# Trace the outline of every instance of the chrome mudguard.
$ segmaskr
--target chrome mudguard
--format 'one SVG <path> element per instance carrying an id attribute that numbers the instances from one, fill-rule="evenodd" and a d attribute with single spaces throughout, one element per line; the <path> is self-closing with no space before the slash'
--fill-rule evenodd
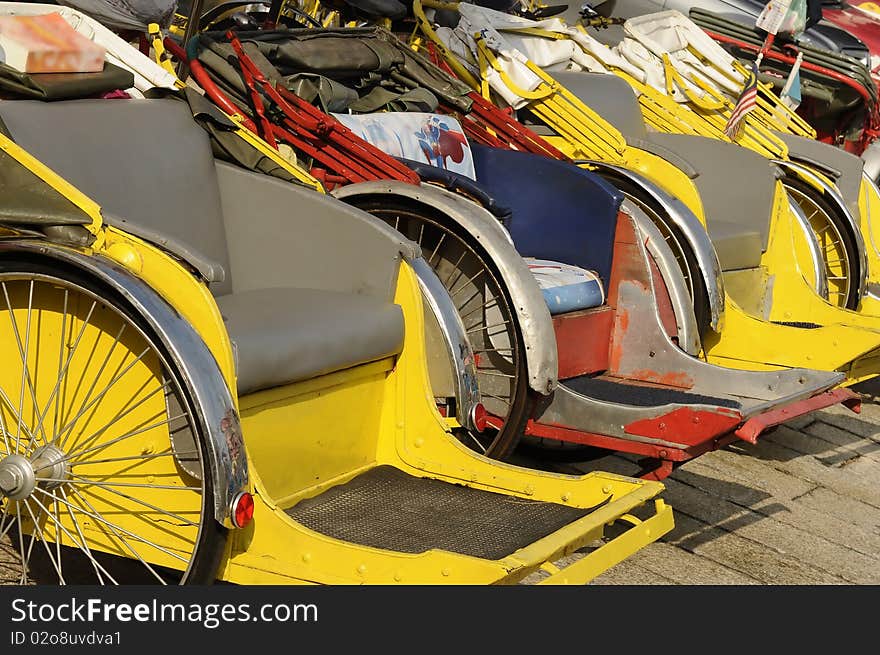
<path id="1" fill-rule="evenodd" d="M 480 401 L 475 358 L 462 321 L 446 289 L 438 277 L 422 257 L 406 260 L 416 274 L 422 294 L 437 320 L 447 348 L 447 352 L 455 372 L 454 380 L 456 403 L 456 417 L 460 425 L 472 430 L 477 430 L 474 420 L 476 408 Z"/>
<path id="2" fill-rule="evenodd" d="M 818 176 L 806 166 L 792 161 L 776 160 L 770 160 L 785 171 L 789 171 L 794 175 L 809 179 L 823 189 L 826 199 L 834 205 L 846 219 L 852 235 L 855 241 L 861 263 L 861 276 L 858 281 L 859 297 L 865 296 L 868 274 L 868 262 L 866 246 L 859 224 L 837 188 L 826 180 Z"/>
<path id="3" fill-rule="evenodd" d="M 467 199 L 439 187 L 424 185 L 419 186 L 393 181 L 373 181 L 344 186 L 334 191 L 332 195 L 352 204 L 358 197 L 384 195 L 398 196 L 441 212 L 468 234 L 479 242 L 495 265 L 515 307 L 524 343 L 529 387 L 543 395 L 551 393 L 557 385 L 558 356 L 554 329 L 543 295 L 524 261 L 514 247 L 507 232 L 491 213 Z"/>
<path id="4" fill-rule="evenodd" d="M 214 489 L 214 517 L 225 527 L 232 528 L 231 515 L 232 504 L 237 495 L 248 488 L 248 465 L 241 428 L 233 397 L 210 350 L 186 319 L 145 283 L 115 263 L 99 255 L 87 254 L 87 250 L 43 242 L 11 240 L 0 242 L 0 253 L 18 252 L 27 253 L 30 257 L 54 260 L 75 268 L 120 294 L 147 323 L 165 348 L 173 363 L 179 370 L 206 439 L 207 456 Z"/>
<path id="5" fill-rule="evenodd" d="M 666 192 L 649 180 L 634 172 L 618 166 L 596 161 L 578 160 L 577 164 L 587 164 L 596 169 L 601 174 L 606 174 L 611 178 L 623 178 L 636 186 L 655 200 L 668 218 L 682 233 L 690 246 L 703 278 L 708 297 L 710 316 L 710 327 L 717 333 L 723 329 L 725 294 L 721 267 L 714 249 L 705 227 L 691 210 L 678 199 Z"/>

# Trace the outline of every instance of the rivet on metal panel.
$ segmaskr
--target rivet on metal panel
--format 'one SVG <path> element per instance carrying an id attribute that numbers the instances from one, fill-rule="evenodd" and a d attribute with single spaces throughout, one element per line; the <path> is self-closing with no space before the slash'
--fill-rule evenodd
<path id="1" fill-rule="evenodd" d="M 563 502 L 567 502 L 569 501 L 571 497 L 570 493 L 566 492 L 561 495 L 561 499 Z"/>
<path id="2" fill-rule="evenodd" d="M 530 496 L 534 494 L 535 490 L 534 486 L 530 484 L 525 487 L 524 492 L 525 494 Z"/>
<path id="3" fill-rule="evenodd" d="M 312 559 L 312 555 L 309 553 L 303 553 L 301 557 L 303 562 L 305 563 L 309 563 Z"/>
<path id="4" fill-rule="evenodd" d="M 443 568 L 441 571 L 441 575 L 445 577 L 447 577 L 451 575 L 451 570 L 448 568 Z"/>
<path id="5" fill-rule="evenodd" d="M 424 444 L 424 440 L 420 437 L 415 439 L 414 443 L 415 447 L 422 447 Z"/>
<path id="6" fill-rule="evenodd" d="M 362 575 L 366 573 L 368 567 L 364 564 L 360 564 L 357 568 L 357 572 Z"/>
<path id="7" fill-rule="evenodd" d="M 602 493 L 606 494 L 610 494 L 612 490 L 612 489 L 610 485 L 606 485 L 602 487 Z"/>

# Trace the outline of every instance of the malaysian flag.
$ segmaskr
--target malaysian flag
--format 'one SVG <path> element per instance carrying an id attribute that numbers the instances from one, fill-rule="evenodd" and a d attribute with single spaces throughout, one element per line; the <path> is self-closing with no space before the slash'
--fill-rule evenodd
<path id="1" fill-rule="evenodd" d="M 740 135 L 744 125 L 744 120 L 747 114 L 755 108 L 757 104 L 757 77 L 758 73 L 757 62 L 753 62 L 749 76 L 725 127 L 725 133 L 729 138 L 734 139 Z"/>

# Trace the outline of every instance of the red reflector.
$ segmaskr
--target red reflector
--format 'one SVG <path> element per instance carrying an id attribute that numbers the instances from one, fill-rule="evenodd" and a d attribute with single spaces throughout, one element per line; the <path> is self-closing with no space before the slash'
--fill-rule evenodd
<path id="1" fill-rule="evenodd" d="M 233 524 L 238 528 L 244 528 L 251 522 L 254 512 L 254 500 L 250 493 L 244 492 L 239 494 L 234 503 L 233 520 Z"/>
<path id="2" fill-rule="evenodd" d="M 480 402 L 473 407 L 473 424 L 475 429 L 479 432 L 483 432 L 488 424 L 488 412 Z"/>

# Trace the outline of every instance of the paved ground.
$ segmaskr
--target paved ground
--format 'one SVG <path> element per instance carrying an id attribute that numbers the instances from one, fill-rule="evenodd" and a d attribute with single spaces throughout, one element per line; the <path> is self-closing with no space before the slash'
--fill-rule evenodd
<path id="1" fill-rule="evenodd" d="M 861 416 L 837 407 L 791 423 L 762 438 L 756 446 L 745 444 L 705 455 L 679 468 L 666 482 L 665 498 L 674 507 L 676 526 L 673 532 L 597 578 L 597 584 L 879 584 L 880 576 L 880 402 L 865 402 Z M 10 583 L 15 576 L 8 563 L 14 554 L 0 543 L 0 582 Z M 632 462 L 616 457 L 601 460 L 602 469 L 632 473 Z M 596 465 L 561 463 L 555 466 L 564 472 Z"/>
<path id="2" fill-rule="evenodd" d="M 666 482 L 665 498 L 674 507 L 676 526 L 671 533 L 597 578 L 598 584 L 877 584 L 880 580 L 880 404 L 865 402 L 861 416 L 836 408 L 782 426 L 752 446 L 747 444 L 712 453 L 681 466 Z"/>

